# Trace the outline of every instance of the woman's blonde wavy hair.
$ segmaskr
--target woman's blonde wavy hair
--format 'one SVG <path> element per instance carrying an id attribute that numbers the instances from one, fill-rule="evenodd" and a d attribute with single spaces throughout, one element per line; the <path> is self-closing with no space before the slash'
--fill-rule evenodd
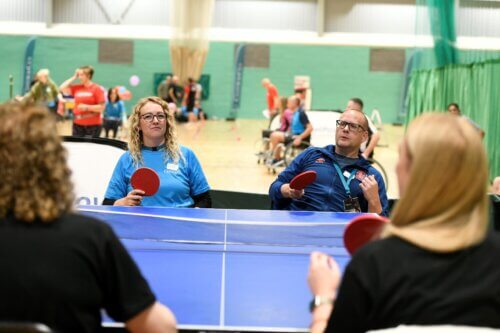
<path id="1" fill-rule="evenodd" d="M 409 176 L 405 191 L 391 215 L 391 222 L 384 232 L 384 236 L 395 235 L 428 250 L 439 252 L 449 252 L 462 249 L 481 242 L 486 234 L 488 222 L 488 203 L 487 199 L 488 171 L 487 157 L 477 130 L 463 117 L 440 113 L 427 113 L 414 120 L 408 128 L 404 142 L 411 162 Z"/>
<path id="2" fill-rule="evenodd" d="M 170 156 L 176 164 L 181 156 L 180 148 L 178 142 L 174 116 L 169 110 L 166 102 L 159 98 L 154 96 L 151 96 L 140 99 L 134 107 L 134 109 L 129 119 L 129 126 L 131 130 L 131 134 L 128 142 L 129 150 L 136 166 L 140 166 L 144 164 L 142 156 L 141 149 L 143 142 L 142 132 L 140 126 L 140 113 L 145 104 L 151 102 L 161 106 L 166 115 L 165 149 L 165 155 L 164 160 L 166 164 Z"/>
<path id="3" fill-rule="evenodd" d="M 38 220 L 49 222 L 72 210 L 74 200 L 72 184 L 70 180 L 71 173 L 67 165 L 67 154 L 57 133 L 55 119 L 44 106 L 14 103 L 0 105 L 0 159 L 1 163 L 0 172 L 0 218 L 12 213 L 16 219 L 27 222 Z"/>

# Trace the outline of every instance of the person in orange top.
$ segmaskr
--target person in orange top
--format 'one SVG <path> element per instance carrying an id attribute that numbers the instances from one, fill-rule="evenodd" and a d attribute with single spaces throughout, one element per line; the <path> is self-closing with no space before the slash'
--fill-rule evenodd
<path id="1" fill-rule="evenodd" d="M 76 70 L 74 75 L 60 85 L 59 89 L 65 93 L 70 92 L 74 97 L 74 115 L 72 135 L 80 137 L 99 137 L 102 127 L 102 119 L 101 115 L 105 107 L 105 99 L 103 89 L 97 84 L 91 81 L 95 70 L 90 66 L 82 66 Z M 77 79 L 80 79 L 80 84 L 70 84 Z"/>
<path id="2" fill-rule="evenodd" d="M 279 98 L 279 94 L 277 88 L 271 82 L 268 78 L 264 78 L 261 83 L 263 87 L 267 90 L 267 96 L 266 94 L 267 101 L 267 105 L 270 117 L 271 121 L 273 117 L 279 113 L 279 107 L 280 103 Z"/>

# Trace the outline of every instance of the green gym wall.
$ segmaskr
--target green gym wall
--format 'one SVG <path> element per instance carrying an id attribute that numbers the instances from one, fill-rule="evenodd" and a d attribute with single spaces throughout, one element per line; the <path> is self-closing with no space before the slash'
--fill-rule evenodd
<path id="1" fill-rule="evenodd" d="M 395 122 L 400 101 L 403 76 L 402 72 L 370 72 L 369 67 L 370 47 L 364 47 L 299 45 L 293 44 L 271 44 L 269 68 L 244 68 L 241 105 L 237 118 L 256 119 L 262 118 L 262 110 L 266 108 L 265 92 L 260 83 L 262 78 L 269 77 L 277 87 L 281 95 L 289 95 L 293 93 L 293 81 L 295 75 L 307 75 L 311 78 L 313 109 L 343 109 L 349 97 L 361 97 L 365 102 L 365 111 L 370 113 L 373 108 L 379 109 L 384 122 Z M 95 67 L 94 81 L 106 87 L 124 84 L 133 94 L 133 98 L 127 105 L 128 112 L 138 98 L 152 94 L 154 73 L 171 72 L 168 41 L 154 40 L 134 40 L 134 60 L 132 65 L 98 63 L 98 39 L 79 38 L 37 37 L 34 59 L 34 70 L 49 68 L 53 80 L 58 84 L 70 77 L 78 66 L 89 64 Z M 235 43 L 223 42 L 212 42 L 203 72 L 210 75 L 210 98 L 204 102 L 203 107 L 211 117 L 224 118 L 229 116 L 232 94 L 234 49 Z M 0 49 L 2 56 L 0 68 L 0 102 L 9 98 L 8 77 L 11 73 L 14 77 L 14 94 L 19 94 L 21 89 L 24 51 L 28 36 L 0 36 Z M 131 87 L 128 82 L 131 75 L 139 75 L 141 82 L 137 87 Z"/>

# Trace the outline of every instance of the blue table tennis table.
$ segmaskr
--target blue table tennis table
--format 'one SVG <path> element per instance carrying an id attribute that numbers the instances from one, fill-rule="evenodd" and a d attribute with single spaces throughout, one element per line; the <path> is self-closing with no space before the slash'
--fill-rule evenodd
<path id="1" fill-rule="evenodd" d="M 168 306 L 176 316 L 180 329 L 210 331 L 306 332 L 310 323 L 309 303 L 311 296 L 306 282 L 310 253 L 315 250 L 326 252 L 335 258 L 343 270 L 351 258 L 344 247 L 342 237 L 345 225 L 358 214 L 346 213 L 272 211 L 254 210 L 191 209 L 140 207 L 79 206 L 80 213 L 101 219 L 112 227 L 136 261 L 160 302 Z M 108 318 L 104 324 L 114 326 Z"/>

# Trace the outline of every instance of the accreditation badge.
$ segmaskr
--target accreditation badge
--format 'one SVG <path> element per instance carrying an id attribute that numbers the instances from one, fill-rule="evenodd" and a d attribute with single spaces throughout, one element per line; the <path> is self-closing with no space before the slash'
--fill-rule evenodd
<path id="1" fill-rule="evenodd" d="M 349 196 L 349 197 L 345 199 L 343 203 L 344 205 L 344 212 L 355 212 L 353 213 L 361 212 L 361 208 L 360 207 L 358 198 L 356 197 L 353 198 Z"/>
<path id="2" fill-rule="evenodd" d="M 167 170 L 173 171 L 177 171 L 179 169 L 179 165 L 177 164 L 171 163 L 167 163 Z"/>

